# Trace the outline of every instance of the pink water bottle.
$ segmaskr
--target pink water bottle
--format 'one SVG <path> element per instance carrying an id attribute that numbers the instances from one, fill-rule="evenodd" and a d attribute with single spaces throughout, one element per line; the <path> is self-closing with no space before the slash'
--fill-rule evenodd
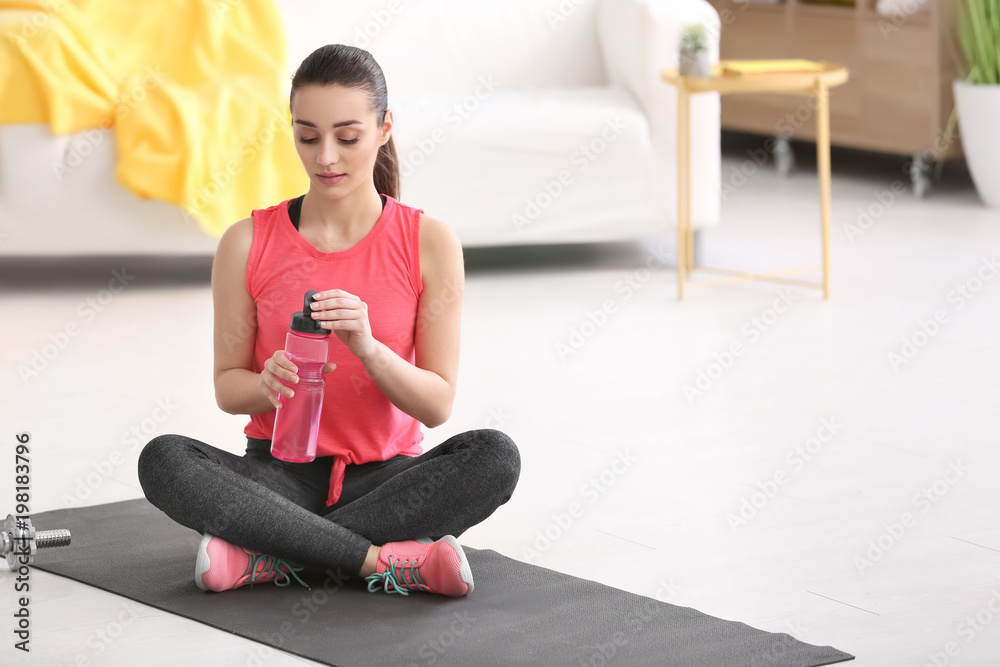
<path id="1" fill-rule="evenodd" d="M 319 322 L 311 317 L 311 304 L 315 301 L 316 290 L 310 290 L 305 293 L 303 310 L 292 315 L 290 329 L 286 336 L 285 356 L 297 366 L 298 384 L 279 379 L 286 386 L 292 388 L 294 394 L 291 398 L 279 393 L 278 397 L 281 407 L 276 409 L 271 451 L 273 457 L 290 462 L 308 462 L 315 459 L 321 409 L 323 401 L 325 384 L 322 369 L 328 358 L 329 338 L 331 331 L 320 327 Z"/>

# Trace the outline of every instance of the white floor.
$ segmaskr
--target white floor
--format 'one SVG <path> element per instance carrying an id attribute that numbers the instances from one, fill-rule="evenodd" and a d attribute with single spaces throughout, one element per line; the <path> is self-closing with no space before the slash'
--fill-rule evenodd
<path id="1" fill-rule="evenodd" d="M 524 470 L 512 501 L 463 535 L 461 542 L 746 624 L 854 653 L 856 666 L 1000 665 L 1000 522 L 997 518 L 1000 457 L 1000 277 L 1000 212 L 983 208 L 962 165 L 948 164 L 944 180 L 924 202 L 892 191 L 902 160 L 834 149 L 832 297 L 826 303 L 818 290 L 759 282 L 693 290 L 678 304 L 672 234 L 631 243 L 571 248 L 468 250 L 461 381 L 453 416 L 447 424 L 427 431 L 427 447 L 468 428 L 501 427 L 520 445 Z M 212 308 L 207 261 L 159 262 L 126 258 L 64 267 L 34 288 L 4 288 L 0 321 L 4 460 L 0 491 L 0 516 L 12 511 L 14 435 L 30 431 L 32 511 L 140 497 L 135 464 L 141 445 L 160 432 L 184 433 L 241 453 L 245 420 L 217 409 L 212 386 Z M 50 665 L 313 664 L 230 634 L 37 570 L 31 571 L 31 659 L 12 649 L 13 576 L 3 573 L 0 663 Z M 706 265 L 765 270 L 815 263 L 819 256 L 818 193 L 809 146 L 797 146 L 801 168 L 785 180 L 762 167 L 724 201 L 722 226 L 704 233 L 703 258 Z M 728 135 L 723 174 L 741 165 L 760 140 Z M 101 303 L 113 267 L 135 276 L 126 290 Z M 52 343 L 38 376 L 20 379 L 15 371 Z"/>

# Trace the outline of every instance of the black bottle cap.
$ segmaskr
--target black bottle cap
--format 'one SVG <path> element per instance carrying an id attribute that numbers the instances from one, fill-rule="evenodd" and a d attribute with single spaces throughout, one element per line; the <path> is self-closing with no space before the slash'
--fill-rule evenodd
<path id="1" fill-rule="evenodd" d="M 311 316 L 312 311 L 311 305 L 315 300 L 315 295 L 319 293 L 317 290 L 310 290 L 305 293 L 303 306 L 303 310 L 292 314 L 290 328 L 295 331 L 313 334 L 324 334 L 329 335 L 332 330 L 321 328 L 319 320 L 314 320 Z"/>

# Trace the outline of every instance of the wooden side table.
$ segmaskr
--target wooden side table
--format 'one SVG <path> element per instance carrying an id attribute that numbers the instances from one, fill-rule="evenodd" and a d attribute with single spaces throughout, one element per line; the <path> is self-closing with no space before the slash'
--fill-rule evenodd
<path id="1" fill-rule="evenodd" d="M 704 287 L 750 280 L 765 280 L 812 287 L 822 287 L 825 299 L 829 298 L 830 143 L 829 128 L 829 88 L 845 83 L 848 79 L 847 67 L 823 62 L 823 70 L 812 72 L 779 72 L 746 76 L 722 75 L 726 60 L 712 66 L 712 74 L 708 77 L 679 77 L 678 68 L 663 69 L 661 73 L 663 81 L 676 86 L 678 107 L 677 117 L 678 237 L 678 300 L 684 299 L 685 279 L 689 279 L 694 268 L 693 251 L 693 233 L 690 216 L 690 95 L 703 92 L 736 93 L 758 93 L 767 92 L 816 97 L 817 163 L 820 185 L 823 283 L 788 279 L 781 276 L 816 270 L 816 266 L 766 273 L 745 273 L 699 266 L 699 270 L 732 275 L 728 280 L 692 283 L 692 287 Z"/>

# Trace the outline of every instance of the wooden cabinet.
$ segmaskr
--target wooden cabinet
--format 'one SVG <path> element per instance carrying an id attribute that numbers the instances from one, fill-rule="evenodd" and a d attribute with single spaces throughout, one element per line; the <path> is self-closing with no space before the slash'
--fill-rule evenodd
<path id="1" fill-rule="evenodd" d="M 787 0 L 780 4 L 733 0 L 709 0 L 721 18 L 720 59 L 770 59 L 801 58 L 847 65 L 851 80 L 830 92 L 831 144 L 892 154 L 933 156 L 944 144 L 944 132 L 953 107 L 952 81 L 962 76 L 963 62 L 956 31 L 953 0 L 930 0 L 924 9 L 903 17 L 882 16 L 875 11 L 876 0 L 857 0 L 856 6 L 808 4 L 800 0 Z M 774 136 L 786 135 L 794 139 L 815 140 L 814 112 L 799 97 L 766 95 L 735 95 L 722 97 L 722 128 Z M 942 155 L 946 158 L 962 155 L 958 136 Z"/>

